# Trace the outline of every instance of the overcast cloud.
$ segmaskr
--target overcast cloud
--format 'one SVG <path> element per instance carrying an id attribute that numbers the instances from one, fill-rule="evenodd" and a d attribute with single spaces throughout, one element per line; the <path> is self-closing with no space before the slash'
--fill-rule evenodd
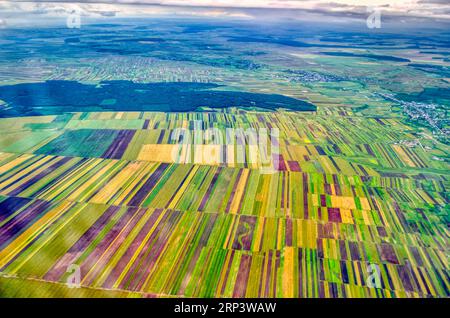
<path id="1" fill-rule="evenodd" d="M 169 14 L 203 16 L 251 19 L 257 15 L 256 8 L 269 9 L 300 10 L 312 14 L 328 15 L 332 18 L 344 17 L 348 18 L 367 15 L 367 7 L 378 7 L 387 15 L 410 17 L 423 17 L 450 20 L 450 1 L 446 0 L 301 0 L 172 0 L 99 0 L 69 1 L 62 0 L 46 1 L 24 1 L 20 0 L 10 1 L 0 1 L 0 25 L 6 21 L 16 19 L 20 16 L 24 17 L 26 15 L 55 16 L 78 9 L 86 16 L 99 17 L 109 17 L 116 16 L 121 17 L 149 15 L 160 15 Z"/>

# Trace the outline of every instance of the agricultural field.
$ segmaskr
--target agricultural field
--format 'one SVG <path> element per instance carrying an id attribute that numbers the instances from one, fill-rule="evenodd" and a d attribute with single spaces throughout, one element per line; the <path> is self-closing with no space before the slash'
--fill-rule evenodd
<path id="1" fill-rule="evenodd" d="M 399 297 L 446 296 L 448 292 L 446 245 L 448 216 L 447 203 L 448 172 L 446 163 L 432 159 L 433 153 L 418 146 L 399 144 L 395 140 L 412 140 L 411 128 L 394 118 L 364 118 L 351 113 L 326 115 L 281 111 L 266 113 L 230 109 L 226 111 L 201 113 L 76 113 L 71 116 L 60 115 L 1 119 L 0 126 L 8 131 L 0 136 L 1 251 L 2 293 L 20 293 L 39 283 L 44 285 L 45 295 L 76 295 L 226 297 Z M 280 159 L 277 173 L 265 174 L 250 164 L 177 163 L 172 161 L 170 137 L 173 127 L 192 126 L 197 121 L 208 127 L 263 127 L 269 122 L 280 131 Z M 64 289 L 69 264 L 79 264 L 83 278 L 80 290 Z M 380 265 L 382 288 L 372 289 L 365 286 L 367 263 Z M 365 127 L 367 133 L 358 132 Z"/>
<path id="2" fill-rule="evenodd" d="M 7 57 L 0 60 L 0 297 L 186 297 L 389 298 L 450 297 L 449 256 L 449 143 L 448 139 L 449 79 L 448 41 L 440 32 L 429 38 L 422 34 L 387 33 L 371 35 L 353 30 L 321 29 L 316 33 L 281 25 L 264 31 L 250 23 L 236 24 L 171 20 L 116 21 L 112 24 L 91 23 L 79 29 L 48 27 L 29 29 L 0 28 L 0 54 Z M 245 132 L 277 132 L 263 151 Z M 80 280 L 75 288 L 69 284 L 76 268 Z M 189 136 L 180 143 L 180 132 Z"/>

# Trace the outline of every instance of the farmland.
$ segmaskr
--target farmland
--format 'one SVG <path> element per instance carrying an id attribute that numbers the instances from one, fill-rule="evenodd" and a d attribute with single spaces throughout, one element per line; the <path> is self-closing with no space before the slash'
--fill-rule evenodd
<path id="1" fill-rule="evenodd" d="M 288 25 L 261 31 L 257 25 L 211 25 L 209 21 L 135 21 L 107 25 L 93 22 L 78 30 L 60 28 L 2 29 L 3 40 L 0 52 L 8 58 L 0 59 L 0 297 L 293 297 L 362 298 L 449 297 L 448 253 L 449 231 L 448 56 L 443 48 L 449 42 L 439 33 L 429 37 L 403 34 L 369 34 L 351 29 L 310 32 Z M 248 135 L 230 144 L 230 132 L 262 132 L 277 132 L 263 155 Z M 72 268 L 79 269 L 79 285 L 71 289 Z M 188 135 L 180 146 L 180 131 Z M 379 277 L 373 281 L 374 269 Z"/>
<path id="2" fill-rule="evenodd" d="M 417 146 L 407 146 L 393 141 L 412 139 L 411 128 L 394 118 L 366 119 L 348 112 L 342 115 L 335 114 L 332 121 L 319 114 L 283 111 L 267 113 L 230 109 L 226 111 L 194 113 L 76 113 L 71 116 L 41 116 L 0 120 L 1 128 L 9 131 L 0 138 L 0 190 L 2 211 L 0 265 L 3 274 L 18 293 L 34 283 L 50 286 L 47 293 L 78 295 L 225 297 L 389 297 L 445 296 L 447 292 L 446 266 L 447 222 L 446 202 L 447 172 L 445 163 L 431 159 L 432 154 Z M 269 122 L 280 129 L 281 169 L 273 174 L 262 174 L 258 168 L 247 164 L 182 164 L 171 162 L 171 155 L 160 155 L 170 144 L 171 127 L 186 126 L 199 121 L 205 126 L 231 127 L 262 126 Z M 83 290 L 64 289 L 69 264 L 78 264 L 81 269 Z M 367 263 L 380 265 L 382 288 L 374 290 L 365 286 Z M 364 134 L 343 127 L 365 126 L 378 127 Z M 157 156 L 143 155 L 142 151 L 150 145 Z M 25 143 L 14 135 L 27 136 Z M 89 147 L 84 147 L 89 139 L 94 141 Z M 125 143 L 118 148 L 117 139 Z"/>

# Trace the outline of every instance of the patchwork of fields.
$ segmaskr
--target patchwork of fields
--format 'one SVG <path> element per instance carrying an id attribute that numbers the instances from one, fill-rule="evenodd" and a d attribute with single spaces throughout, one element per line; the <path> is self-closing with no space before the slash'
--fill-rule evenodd
<path id="1" fill-rule="evenodd" d="M 201 10 L 193 6 L 165 15 L 144 14 L 144 5 L 136 6 L 138 16 L 125 16 L 120 8 L 106 14 L 82 15 L 80 28 L 70 28 L 62 11 L 55 7 L 55 18 L 36 25 L 37 16 L 47 20 L 40 2 L 34 10 L 16 15 L 24 22 L 15 25 L 8 14 L 0 17 L 0 243 L 0 297 L 316 297 L 331 298 L 450 297 L 449 257 L 450 217 L 449 201 L 450 71 L 448 22 L 383 16 L 383 28 L 366 29 L 364 11 L 337 19 L 338 7 L 332 15 L 310 18 L 295 10 L 288 15 L 245 9 L 254 19 L 237 16 L 183 15 L 176 12 Z M 270 137 L 270 143 L 255 139 L 254 135 Z"/>
<path id="2" fill-rule="evenodd" d="M 317 112 L 272 111 L 264 112 L 231 108 L 213 111 L 178 113 L 144 112 L 90 112 L 56 115 L 0 119 L 0 296 L 224 297 L 448 297 L 450 285 L 448 273 L 448 163 L 438 159 L 448 153 L 448 146 L 438 143 L 429 148 L 426 136 L 418 144 L 416 129 L 394 116 L 364 117 L 345 107 L 318 107 Z M 171 138 L 173 130 L 181 127 L 191 131 L 216 128 L 224 135 L 227 128 L 258 129 L 267 127 L 279 129 L 279 162 L 276 173 L 263 173 L 258 163 L 235 160 L 236 148 L 220 145 L 227 157 L 226 163 L 208 161 L 201 158 L 192 162 L 175 162 L 171 155 L 176 144 Z M 72 264 L 78 265 L 81 272 L 81 288 L 69 288 L 66 284 Z M 380 270 L 380 285 L 372 289 L 368 282 L 374 265 Z M 194 153 L 205 144 L 203 140 L 194 138 L 188 150 Z"/>

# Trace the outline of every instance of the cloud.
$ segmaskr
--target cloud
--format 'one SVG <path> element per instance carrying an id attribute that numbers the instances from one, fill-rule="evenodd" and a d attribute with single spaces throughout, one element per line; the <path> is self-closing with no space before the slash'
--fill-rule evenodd
<path id="1" fill-rule="evenodd" d="M 449 2 L 448 0 L 421 0 L 417 2 L 420 4 L 447 4 L 448 6 Z"/>
<path id="2" fill-rule="evenodd" d="M 267 14 L 269 9 L 273 11 L 271 16 L 279 15 L 284 18 L 289 10 L 294 20 L 296 11 L 313 14 L 327 15 L 334 17 L 358 18 L 367 16 L 367 7 L 380 7 L 384 16 L 399 16 L 450 19 L 450 5 L 447 0 L 318 0 L 191 0 L 84 0 L 75 1 L 61 0 L 45 1 L 41 0 L 30 2 L 19 0 L 14 0 L 6 3 L 0 3 L 0 11 L 3 6 L 13 12 L 25 12 L 40 15 L 56 15 L 73 10 L 73 6 L 78 6 L 84 15 L 96 17 L 129 16 L 144 16 L 169 14 L 218 17 L 248 18 L 257 17 L 260 13 Z"/>

